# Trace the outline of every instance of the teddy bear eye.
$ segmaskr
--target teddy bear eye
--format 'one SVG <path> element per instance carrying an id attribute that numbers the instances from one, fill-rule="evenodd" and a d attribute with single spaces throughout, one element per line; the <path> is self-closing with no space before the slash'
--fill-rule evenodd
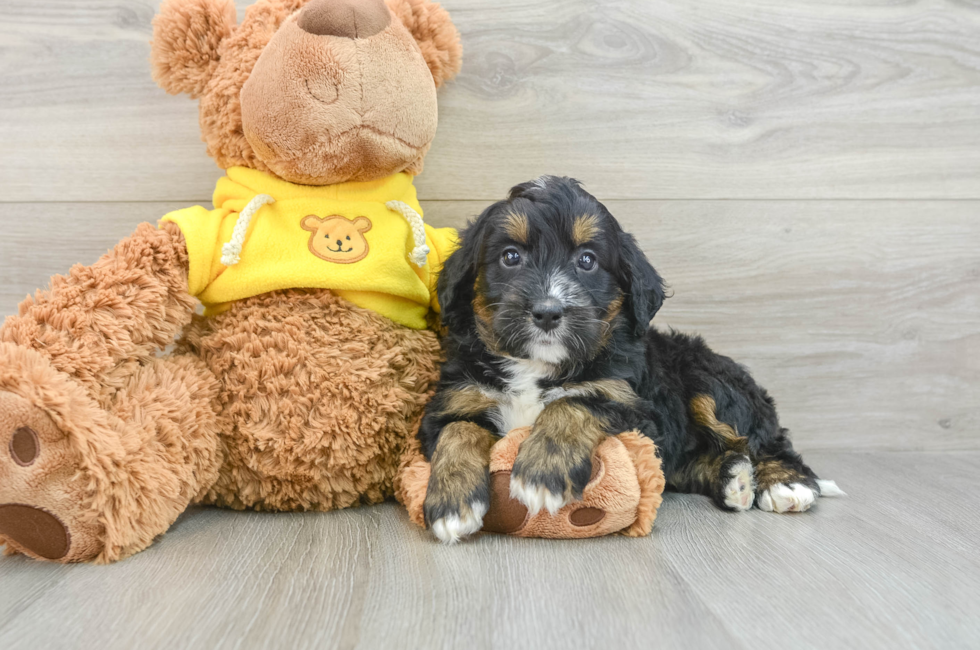
<path id="1" fill-rule="evenodd" d="M 350 236 L 347 236 L 346 239 L 348 241 L 350 241 L 351 237 L 350 239 Z"/>

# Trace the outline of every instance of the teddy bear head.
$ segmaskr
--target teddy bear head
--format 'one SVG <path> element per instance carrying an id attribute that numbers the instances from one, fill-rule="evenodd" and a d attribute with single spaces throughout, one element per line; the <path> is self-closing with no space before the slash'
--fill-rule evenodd
<path id="1" fill-rule="evenodd" d="M 247 9 L 244 21 L 238 25 L 233 0 L 165 0 L 155 20 L 151 59 L 155 81 L 168 92 L 200 98 L 200 125 L 209 153 L 221 167 L 244 166 L 272 173 L 289 182 L 311 185 L 373 180 L 403 171 L 418 175 L 435 133 L 437 121 L 436 88 L 458 72 L 462 58 L 459 35 L 445 10 L 428 0 L 260 0 Z"/>

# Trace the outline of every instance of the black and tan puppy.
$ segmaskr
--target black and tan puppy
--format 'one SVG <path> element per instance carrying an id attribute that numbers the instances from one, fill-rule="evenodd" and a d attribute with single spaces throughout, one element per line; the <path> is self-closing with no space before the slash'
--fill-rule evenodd
<path id="1" fill-rule="evenodd" d="M 630 235 L 624 232 L 606 208 L 570 178 L 544 177 L 512 188 L 508 199 L 492 205 L 461 233 L 461 248 L 447 260 L 438 285 L 448 352 L 438 391 L 428 408 L 419 433 L 423 453 L 431 462 L 432 473 L 425 502 L 425 518 L 438 538 L 450 543 L 479 530 L 489 505 L 488 451 L 494 440 L 516 427 L 533 425 L 532 433 L 522 445 L 512 472 L 511 494 L 535 514 L 543 507 L 553 513 L 581 494 L 590 477 L 592 452 L 605 436 L 635 429 L 651 437 L 660 450 L 669 487 L 679 491 L 706 494 L 725 510 L 744 511 L 755 505 L 769 512 L 807 511 L 818 495 L 842 494 L 832 481 L 821 481 L 793 449 L 785 429 L 780 427 L 773 400 L 739 364 L 710 350 L 700 337 L 658 331 L 649 324 L 664 300 L 664 284 Z"/>

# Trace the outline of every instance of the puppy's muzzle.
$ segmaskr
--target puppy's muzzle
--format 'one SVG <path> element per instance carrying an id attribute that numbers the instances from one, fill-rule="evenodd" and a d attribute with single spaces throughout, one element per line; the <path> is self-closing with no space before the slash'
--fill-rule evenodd
<path id="1" fill-rule="evenodd" d="M 531 313 L 535 326 L 546 332 L 550 332 L 559 326 L 564 315 L 564 310 L 561 304 L 556 300 L 550 299 L 535 304 L 532 308 Z"/>

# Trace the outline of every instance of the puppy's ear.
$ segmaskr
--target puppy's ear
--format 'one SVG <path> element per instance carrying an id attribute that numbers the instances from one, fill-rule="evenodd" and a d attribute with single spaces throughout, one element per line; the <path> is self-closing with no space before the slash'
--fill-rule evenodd
<path id="1" fill-rule="evenodd" d="M 219 60 L 218 50 L 220 42 L 230 35 L 238 21 L 233 0 L 164 0 L 157 15 L 153 20 L 153 37 L 151 45 L 152 78 L 169 94 L 187 93 L 193 98 L 199 97 L 212 77 Z"/>
<path id="2" fill-rule="evenodd" d="M 632 235 L 625 233 L 619 233 L 621 250 L 620 283 L 626 295 L 626 313 L 632 322 L 636 336 L 643 336 L 648 329 L 651 321 L 662 305 L 665 298 L 665 288 L 663 280 L 649 262 Z"/>
<path id="3" fill-rule="evenodd" d="M 491 206 L 459 234 L 459 247 L 446 261 L 438 278 L 437 291 L 443 325 L 450 329 L 465 328 L 467 320 L 472 316 L 472 303 L 474 296 L 474 287 L 481 262 L 485 236 L 488 231 L 489 215 L 494 206 Z"/>
<path id="4" fill-rule="evenodd" d="M 388 6 L 410 32 L 418 44 L 435 82 L 436 87 L 453 78 L 459 71 L 461 66 L 462 48 L 458 31 L 452 22 L 447 11 L 438 4 L 427 0 L 385 0 Z"/>

